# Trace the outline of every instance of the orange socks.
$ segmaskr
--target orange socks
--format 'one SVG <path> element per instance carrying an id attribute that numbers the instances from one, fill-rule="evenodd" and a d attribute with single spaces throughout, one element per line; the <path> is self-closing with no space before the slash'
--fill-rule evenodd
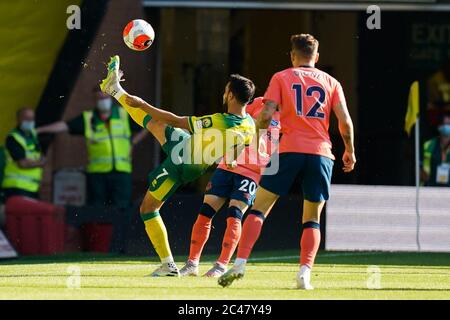
<path id="1" fill-rule="evenodd" d="M 243 225 L 242 235 L 238 249 L 237 257 L 241 259 L 248 259 L 252 250 L 254 245 L 259 237 L 265 217 L 261 212 L 255 210 L 251 210 L 247 216 Z"/>
<path id="2" fill-rule="evenodd" d="M 315 222 L 307 222 L 303 224 L 303 231 L 301 239 L 301 253 L 300 264 L 308 266 L 311 269 L 314 263 L 315 258 L 321 241 L 320 224 Z"/>
<path id="3" fill-rule="evenodd" d="M 192 230 L 189 260 L 193 261 L 198 263 L 204 246 L 206 243 L 209 237 L 211 227 L 211 223 L 212 219 L 203 215 L 199 214 L 195 223 Z"/>
<path id="4" fill-rule="evenodd" d="M 198 263 L 203 249 L 209 237 L 211 226 L 212 218 L 216 213 L 214 209 L 210 206 L 205 203 L 201 206 L 200 212 L 194 225 L 192 230 L 191 237 L 191 241 L 189 259 L 190 260 L 195 263 Z"/>
<path id="5" fill-rule="evenodd" d="M 235 251 L 240 239 L 242 230 L 241 221 L 243 215 L 241 210 L 234 206 L 232 206 L 227 209 L 227 226 L 222 244 L 222 249 L 221 254 L 217 262 L 225 266 L 228 264 L 231 258 Z"/>

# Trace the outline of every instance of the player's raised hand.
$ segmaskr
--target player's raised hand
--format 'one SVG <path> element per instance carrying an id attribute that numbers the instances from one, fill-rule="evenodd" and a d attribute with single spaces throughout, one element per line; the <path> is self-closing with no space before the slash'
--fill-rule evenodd
<path id="1" fill-rule="evenodd" d="M 343 171 L 347 173 L 351 172 L 354 168 L 356 161 L 355 153 L 353 152 L 351 152 L 345 151 L 343 155 L 342 160 L 344 164 Z"/>

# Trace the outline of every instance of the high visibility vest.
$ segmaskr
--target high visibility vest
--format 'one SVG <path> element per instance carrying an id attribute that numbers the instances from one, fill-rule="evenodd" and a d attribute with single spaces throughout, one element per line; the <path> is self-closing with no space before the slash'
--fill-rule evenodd
<path id="1" fill-rule="evenodd" d="M 422 166 L 423 164 L 423 169 L 429 176 L 431 172 L 431 167 L 433 155 L 438 142 L 438 138 L 434 138 L 430 140 L 429 140 L 424 143 L 423 154 L 423 161 Z"/>
<path id="2" fill-rule="evenodd" d="M 34 168 L 21 168 L 13 159 L 8 150 L 5 148 L 6 163 L 4 171 L 4 178 L 2 184 L 2 188 L 6 189 L 9 188 L 15 188 L 35 193 L 38 192 L 42 178 L 43 169 L 38 167 Z M 34 130 L 31 133 L 31 138 L 24 137 L 20 131 L 15 129 L 8 134 L 18 142 L 25 151 L 25 159 L 38 160 L 41 158 L 41 153 L 39 150 L 37 136 Z"/>
<path id="3" fill-rule="evenodd" d="M 111 115 L 108 129 L 108 123 L 99 119 L 96 113 L 92 111 L 87 111 L 83 112 L 85 135 L 88 153 L 88 161 L 87 172 L 92 173 L 107 173 L 115 170 L 121 172 L 130 173 L 132 169 L 132 165 L 130 156 L 131 144 L 130 140 L 131 136 L 131 131 L 128 117 L 126 112 L 121 108 L 113 106 L 111 110 Z"/>
<path id="4" fill-rule="evenodd" d="M 437 137 L 427 141 L 424 143 L 423 160 L 422 165 L 424 170 L 428 175 L 430 177 L 427 185 L 433 186 L 438 185 L 442 185 L 436 183 L 437 166 L 445 162 L 450 164 L 450 152 L 446 151 L 444 155 L 441 151 L 439 138 Z"/>

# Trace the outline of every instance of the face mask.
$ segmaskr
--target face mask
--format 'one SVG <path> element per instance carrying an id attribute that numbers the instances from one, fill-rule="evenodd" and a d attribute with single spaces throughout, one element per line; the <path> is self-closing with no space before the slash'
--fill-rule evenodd
<path id="1" fill-rule="evenodd" d="M 101 112 L 106 112 L 111 110 L 112 104 L 112 100 L 109 98 L 105 99 L 102 99 L 97 101 L 97 109 Z"/>
<path id="2" fill-rule="evenodd" d="M 438 129 L 441 134 L 441 135 L 446 136 L 450 136 L 450 124 L 446 124 L 439 126 L 439 128 Z"/>
<path id="3" fill-rule="evenodd" d="M 28 132 L 32 131 L 35 127 L 35 121 L 22 121 L 20 125 L 20 127 L 23 131 Z"/>

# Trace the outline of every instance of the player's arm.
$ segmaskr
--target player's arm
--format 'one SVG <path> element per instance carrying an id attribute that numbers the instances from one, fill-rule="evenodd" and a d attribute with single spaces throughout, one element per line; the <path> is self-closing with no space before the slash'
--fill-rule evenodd
<path id="1" fill-rule="evenodd" d="M 174 127 L 180 128 L 184 129 L 189 130 L 189 124 L 188 117 L 183 116 L 183 117 L 178 116 L 172 113 L 155 107 L 146 102 L 142 99 L 136 96 L 129 95 L 127 94 L 125 99 L 126 105 L 127 105 L 133 108 L 137 108 L 143 111 L 147 114 L 151 116 L 155 121 L 160 121 Z"/>
<path id="2" fill-rule="evenodd" d="M 281 92 L 282 88 L 278 78 L 278 74 L 275 74 L 271 79 L 268 87 L 264 96 L 264 107 L 261 111 L 258 117 L 256 124 L 256 128 L 259 138 L 260 132 L 259 134 L 259 129 L 268 129 L 272 119 L 273 115 L 277 109 L 278 105 L 281 105 Z"/>
<path id="3" fill-rule="evenodd" d="M 344 163 L 344 172 L 348 172 L 352 171 L 356 162 L 355 152 L 354 147 L 354 130 L 353 123 L 347 108 L 345 102 L 340 102 L 334 106 L 333 110 L 338 120 L 339 130 L 345 146 L 345 151 L 342 159 Z"/>
<path id="4" fill-rule="evenodd" d="M 243 151 L 247 145 L 241 144 L 238 145 L 234 146 L 234 148 L 229 150 L 224 156 L 224 162 L 228 169 L 235 169 L 237 166 L 237 160 L 240 155 Z"/>
<path id="5" fill-rule="evenodd" d="M 269 100 L 265 100 L 264 107 L 259 114 L 257 118 L 256 125 L 256 129 L 258 133 L 260 129 L 267 129 L 269 126 L 271 122 L 273 115 L 275 112 L 277 108 L 277 104 L 273 101 Z"/>
<path id="6" fill-rule="evenodd" d="M 239 157 L 246 147 L 249 147 L 250 145 L 253 141 L 255 132 L 254 131 L 253 125 L 249 128 L 250 132 L 246 135 L 238 134 L 236 143 L 233 147 L 228 149 L 224 156 L 224 161 L 228 169 L 232 169 L 236 168 L 238 164 L 237 161 Z"/>
<path id="7" fill-rule="evenodd" d="M 272 120 L 273 115 L 277 109 L 277 105 L 274 101 L 270 100 L 266 100 L 263 108 L 259 114 L 256 121 L 255 125 L 256 133 L 256 144 L 258 147 L 258 153 L 259 151 L 260 141 L 261 135 L 266 133 L 266 131 L 269 127 Z"/>

